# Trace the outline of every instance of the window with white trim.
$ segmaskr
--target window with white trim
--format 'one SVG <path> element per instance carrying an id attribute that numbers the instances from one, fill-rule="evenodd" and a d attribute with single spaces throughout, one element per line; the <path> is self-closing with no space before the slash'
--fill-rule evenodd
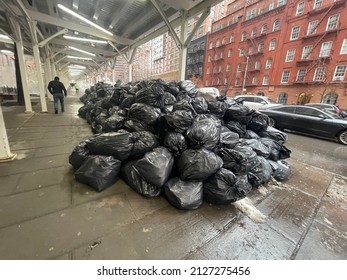
<path id="1" fill-rule="evenodd" d="M 236 86 L 239 86 L 240 84 L 240 78 L 236 78 L 235 83 Z"/>
<path id="2" fill-rule="evenodd" d="M 285 92 L 281 92 L 279 95 L 278 100 L 277 102 L 281 104 L 287 104 L 288 94 Z"/>
<path id="3" fill-rule="evenodd" d="M 340 81 L 344 80 L 345 75 L 347 67 L 346 65 L 338 65 L 340 66 L 336 66 L 334 75 L 333 80 L 334 81 Z"/>
<path id="4" fill-rule="evenodd" d="M 254 47 L 252 46 L 250 46 L 248 52 L 249 55 L 252 55 L 254 52 Z"/>
<path id="5" fill-rule="evenodd" d="M 232 33 L 230 36 L 229 42 L 230 40 L 230 43 L 234 42 L 234 35 Z"/>
<path id="6" fill-rule="evenodd" d="M 304 8 L 304 4 L 305 4 L 303 0 L 302 2 L 298 3 L 296 12 L 296 16 L 298 16 L 302 14 L 303 14 Z"/>
<path id="7" fill-rule="evenodd" d="M 219 54 L 215 53 L 214 60 L 218 60 L 218 55 Z"/>
<path id="8" fill-rule="evenodd" d="M 340 54 L 347 54 L 347 38 L 345 39 L 344 39 L 341 47 Z"/>
<path id="9" fill-rule="evenodd" d="M 278 19 L 277 18 L 274 22 L 273 26 L 273 30 L 271 31 L 276 31 L 280 30 L 280 20 Z"/>
<path id="10" fill-rule="evenodd" d="M 247 37 L 247 32 L 243 32 L 241 37 L 241 41 L 246 41 Z"/>
<path id="11" fill-rule="evenodd" d="M 207 79 L 205 82 L 205 86 L 209 86 L 209 81 Z"/>
<path id="12" fill-rule="evenodd" d="M 304 81 L 307 71 L 307 69 L 299 69 L 297 74 L 296 81 Z"/>
<path id="13" fill-rule="evenodd" d="M 326 31 L 331 30 L 333 30 L 337 28 L 338 27 L 339 15 L 340 14 L 337 14 L 330 16 L 327 23 Z"/>
<path id="14" fill-rule="evenodd" d="M 320 8 L 322 6 L 323 0 L 315 0 L 313 8 L 314 9 Z"/>
<path id="15" fill-rule="evenodd" d="M 318 20 L 314 20 L 316 21 L 309 22 L 307 31 L 307 35 L 315 34 L 317 30 L 316 28 L 319 22 Z"/>
<path id="16" fill-rule="evenodd" d="M 213 42 L 210 42 L 209 47 L 209 49 L 212 49 L 213 47 Z"/>
<path id="17" fill-rule="evenodd" d="M 241 48 L 239 50 L 239 55 L 240 57 L 244 55 L 244 50 L 245 49 Z"/>
<path id="18" fill-rule="evenodd" d="M 265 69 L 270 69 L 272 66 L 272 58 L 268 58 L 266 62 Z"/>
<path id="19" fill-rule="evenodd" d="M 210 74 L 210 68 L 208 66 L 207 70 L 207 74 Z"/>
<path id="20" fill-rule="evenodd" d="M 278 5 L 277 6 L 279 7 L 285 5 L 287 1 L 285 0 L 278 0 Z"/>
<path id="21" fill-rule="evenodd" d="M 287 53 L 286 57 L 285 62 L 290 62 L 294 60 L 295 53 L 295 49 L 289 49 L 288 51 L 287 49 Z"/>
<path id="22" fill-rule="evenodd" d="M 252 78 L 252 83 L 253 85 L 257 85 L 258 83 L 258 76 L 257 78 L 256 76 Z"/>
<path id="23" fill-rule="evenodd" d="M 260 43 L 258 46 L 258 52 L 262 52 L 264 48 L 264 43 Z"/>
<path id="24" fill-rule="evenodd" d="M 287 70 L 282 73 L 281 83 L 287 83 L 289 82 L 290 70 Z"/>
<path id="25" fill-rule="evenodd" d="M 317 67 L 315 70 L 314 76 L 313 80 L 316 81 L 323 81 L 325 77 L 325 71 L 324 67 Z"/>
<path id="26" fill-rule="evenodd" d="M 307 46 L 304 46 L 302 53 L 302 55 L 301 59 L 308 59 L 309 57 L 313 46 L 311 45 Z"/>
<path id="27" fill-rule="evenodd" d="M 264 85 L 268 85 L 269 83 L 269 77 L 270 76 L 266 75 L 263 77 L 263 81 L 262 84 Z"/>
<path id="28" fill-rule="evenodd" d="M 327 41 L 329 42 L 324 42 L 322 43 L 320 52 L 319 57 L 325 57 L 329 56 L 331 52 L 332 42 L 333 41 Z"/>
<path id="29" fill-rule="evenodd" d="M 226 67 L 226 71 L 229 72 L 231 69 L 231 65 L 228 63 Z"/>
<path id="30" fill-rule="evenodd" d="M 300 30 L 300 26 L 295 26 L 294 28 L 293 26 L 291 33 L 290 40 L 294 40 L 299 38 Z"/>
<path id="31" fill-rule="evenodd" d="M 275 5 L 274 1 L 273 1 L 269 3 L 269 11 L 274 9 Z"/>
<path id="32" fill-rule="evenodd" d="M 269 47 L 269 51 L 275 50 L 276 46 L 276 39 L 274 39 L 270 41 Z"/>
<path id="33" fill-rule="evenodd" d="M 247 11 L 246 16 L 246 20 L 250 19 L 256 16 L 256 13 L 257 9 L 254 9 Z"/>
<path id="34" fill-rule="evenodd" d="M 238 64 L 237 67 L 237 72 L 241 72 L 242 70 L 242 64 Z"/>
<path id="35" fill-rule="evenodd" d="M 224 52 L 222 51 L 220 54 L 220 58 L 222 58 L 223 60 L 224 56 Z"/>
<path id="36" fill-rule="evenodd" d="M 218 69 L 218 72 L 221 73 L 222 71 L 222 66 L 220 65 Z"/>
<path id="37" fill-rule="evenodd" d="M 211 55 L 208 55 L 208 62 L 211 62 Z"/>
<path id="38" fill-rule="evenodd" d="M 232 51 L 231 47 L 228 51 L 228 57 L 231 57 L 232 55 Z"/>
<path id="39" fill-rule="evenodd" d="M 219 47 L 220 45 L 220 40 L 218 38 L 216 42 L 216 47 Z"/>
<path id="40" fill-rule="evenodd" d="M 257 28 L 253 28 L 251 32 L 251 38 L 254 38 L 256 36 L 257 32 Z"/>
<path id="41" fill-rule="evenodd" d="M 267 26 L 265 23 L 263 26 L 262 24 L 261 30 L 261 34 L 266 34 L 267 32 Z"/>
<path id="42" fill-rule="evenodd" d="M 260 61 L 256 61 L 254 67 L 255 70 L 259 70 L 260 68 Z"/>
<path id="43" fill-rule="evenodd" d="M 225 45 L 226 43 L 226 38 L 224 36 L 222 40 L 222 45 Z"/>

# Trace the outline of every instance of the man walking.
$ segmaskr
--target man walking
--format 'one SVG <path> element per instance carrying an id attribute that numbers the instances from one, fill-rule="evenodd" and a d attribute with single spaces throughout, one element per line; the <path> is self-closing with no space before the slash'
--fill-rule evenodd
<path id="1" fill-rule="evenodd" d="M 51 94 L 53 95 L 54 103 L 55 114 L 58 114 L 58 100 L 60 101 L 61 107 L 61 112 L 64 112 L 64 95 L 67 96 L 67 92 L 65 87 L 63 83 L 59 81 L 59 77 L 56 76 L 53 81 L 50 81 L 48 85 L 48 89 Z"/>

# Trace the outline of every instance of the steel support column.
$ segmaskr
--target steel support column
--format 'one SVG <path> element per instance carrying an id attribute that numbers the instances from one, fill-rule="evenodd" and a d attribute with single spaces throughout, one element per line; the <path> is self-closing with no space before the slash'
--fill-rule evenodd
<path id="1" fill-rule="evenodd" d="M 16 154 L 11 153 L 8 140 L 7 134 L 4 121 L 3 116 L 1 105 L 0 106 L 0 163 L 5 161 L 9 161 L 14 159 L 16 156 Z"/>
<path id="2" fill-rule="evenodd" d="M 182 46 L 180 50 L 179 51 L 179 79 L 180 81 L 185 80 L 186 62 L 187 52 L 187 48 L 184 43 Z M 183 42 L 185 42 L 187 38 L 187 11 L 184 10 L 182 11 L 181 22 L 180 41 Z"/>

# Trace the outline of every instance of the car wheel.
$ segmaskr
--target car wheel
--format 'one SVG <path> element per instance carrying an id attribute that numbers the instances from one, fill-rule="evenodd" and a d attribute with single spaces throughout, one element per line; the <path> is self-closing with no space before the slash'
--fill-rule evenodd
<path id="1" fill-rule="evenodd" d="M 275 127 L 276 126 L 276 122 L 273 118 L 269 117 L 268 120 L 268 125 L 272 127 Z"/>
<path id="2" fill-rule="evenodd" d="M 346 145 L 347 145 L 347 130 L 343 130 L 345 131 L 340 132 L 337 137 L 339 143 Z"/>

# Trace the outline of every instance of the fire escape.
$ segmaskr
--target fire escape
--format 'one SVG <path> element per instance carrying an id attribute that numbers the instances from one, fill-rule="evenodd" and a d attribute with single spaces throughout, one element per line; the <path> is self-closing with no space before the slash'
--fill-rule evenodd
<path id="1" fill-rule="evenodd" d="M 211 59 L 212 65 L 212 69 L 213 79 L 212 86 L 220 87 L 224 85 L 223 81 L 224 75 L 223 69 L 224 63 L 224 58 L 225 54 L 224 50 L 226 45 L 225 46 L 225 42 L 223 42 L 219 45 L 217 45 L 212 49 L 214 50 L 213 55 Z"/>
<path id="2" fill-rule="evenodd" d="M 294 83 L 307 84 L 311 82 L 305 81 L 305 79 L 309 74 L 319 67 L 323 68 L 325 72 L 327 66 L 331 60 L 332 52 L 331 48 L 327 50 L 321 50 L 318 54 L 313 57 L 313 55 L 318 52 L 314 52 L 317 48 L 322 42 L 326 38 L 332 38 L 336 38 L 339 28 L 339 15 L 335 23 L 331 24 L 328 22 L 327 26 L 323 32 L 317 33 L 317 28 L 322 24 L 323 20 L 327 18 L 331 11 L 344 5 L 347 1 L 345 0 L 339 0 L 329 5 L 317 8 L 308 12 L 309 19 L 317 15 L 322 14 L 317 23 L 311 30 L 309 30 L 306 36 L 302 37 L 303 45 L 307 45 L 308 43 L 313 41 L 312 47 L 302 58 L 295 63 L 299 67 L 306 67 L 306 73 L 300 77 L 301 78 Z"/>

